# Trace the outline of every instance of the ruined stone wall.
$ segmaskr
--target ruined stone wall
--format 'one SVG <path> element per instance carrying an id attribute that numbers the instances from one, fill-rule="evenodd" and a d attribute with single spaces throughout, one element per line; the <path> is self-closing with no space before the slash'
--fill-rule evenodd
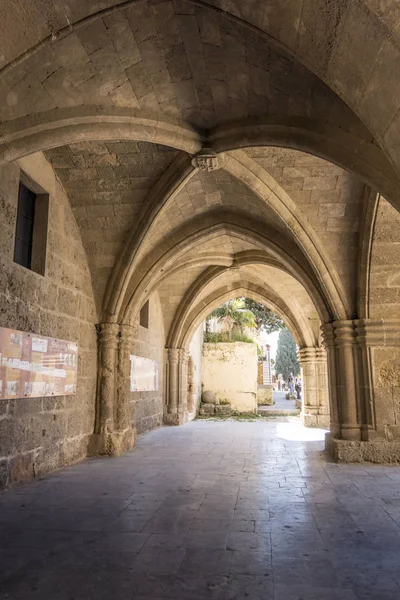
<path id="1" fill-rule="evenodd" d="M 194 334 L 189 347 L 190 359 L 192 363 L 191 368 L 189 368 L 189 383 L 190 389 L 188 392 L 188 419 L 191 420 L 196 416 L 201 401 L 202 385 L 202 363 L 203 341 L 203 325 L 201 325 Z"/>
<path id="2" fill-rule="evenodd" d="M 78 342 L 78 382 L 76 395 L 53 397 L 0 400 L 0 487 L 31 478 L 85 457 L 86 453 L 88 436 L 93 433 L 96 379 L 96 336 L 95 329 L 96 315 L 88 266 L 80 235 L 67 198 L 52 169 L 42 154 L 36 154 L 0 169 L 0 269 L 0 326 Z M 20 168 L 49 194 L 49 219 L 46 268 L 44 277 L 13 262 L 14 244 Z"/>
<path id="3" fill-rule="evenodd" d="M 203 390 L 209 390 L 215 393 L 219 401 L 228 401 L 234 410 L 241 412 L 256 412 L 257 406 L 257 365 L 258 361 L 256 344 L 237 342 L 233 343 L 205 343 L 203 347 Z"/>
<path id="4" fill-rule="evenodd" d="M 136 427 L 137 434 L 156 428 L 162 424 L 164 407 L 163 405 L 164 387 L 164 353 L 165 339 L 162 309 L 158 294 L 153 294 L 149 299 L 149 328 L 140 327 L 138 315 L 135 324 L 137 331 L 137 337 L 132 346 L 132 354 L 158 361 L 159 365 L 159 387 L 158 391 L 138 392 L 131 392 L 131 403 L 130 401 L 132 421 Z"/>

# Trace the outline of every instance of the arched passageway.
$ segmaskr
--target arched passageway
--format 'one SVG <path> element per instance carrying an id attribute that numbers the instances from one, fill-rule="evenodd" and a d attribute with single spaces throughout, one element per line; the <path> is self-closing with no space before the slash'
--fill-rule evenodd
<path id="1" fill-rule="evenodd" d="M 211 306 L 244 291 L 278 311 L 294 332 L 304 367 L 311 381 L 321 362 L 327 360 L 331 430 L 328 447 L 338 461 L 399 461 L 400 454 L 398 423 L 400 301 L 398 92 L 391 70 L 383 65 L 399 63 L 394 37 L 397 14 L 394 4 L 324 2 L 320 11 L 307 0 L 300 15 L 296 1 L 277 5 L 272 13 L 262 3 L 196 2 L 190 0 L 157 2 L 139 1 L 77 4 L 66 0 L 10 10 L 0 29 L 0 165 L 1 256 L 0 327 L 78 344 L 76 395 L 28 396 L 15 385 L 19 372 L 2 364 L 0 427 L 7 485 L 95 453 L 118 454 L 134 446 L 136 434 L 164 423 L 182 423 L 192 416 L 187 397 L 188 360 L 194 361 L 195 332 Z M 158 364 L 159 380 L 152 390 L 131 389 L 132 355 Z M 307 425 L 326 424 L 326 401 L 316 393 L 304 412 Z M 22 212 L 21 191 L 27 189 L 34 218 Z"/>

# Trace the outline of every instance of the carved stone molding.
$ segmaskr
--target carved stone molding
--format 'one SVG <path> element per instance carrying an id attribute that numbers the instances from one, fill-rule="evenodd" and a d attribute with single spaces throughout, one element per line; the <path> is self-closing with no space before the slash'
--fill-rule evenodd
<path id="1" fill-rule="evenodd" d="M 379 320 L 361 319 L 355 321 L 357 336 L 357 341 L 368 346 L 400 346 L 400 320 Z"/>
<path id="2" fill-rule="evenodd" d="M 342 347 L 346 346 L 350 346 L 354 344 L 356 336 L 354 321 L 348 320 L 350 321 L 337 321 L 333 323 L 334 327 L 335 339 L 336 345 Z"/>
<path id="3" fill-rule="evenodd" d="M 220 169 L 222 166 L 220 156 L 215 153 L 212 149 L 207 148 L 203 148 L 197 155 L 193 157 L 192 161 L 192 165 L 198 169 L 203 172 L 211 172 Z"/>
<path id="4" fill-rule="evenodd" d="M 393 347 L 400 346 L 400 319 L 383 320 L 357 319 L 359 320 L 339 321 L 322 325 L 321 329 L 322 333 L 323 345 L 327 348 L 334 346 L 342 346 L 356 344 L 360 345 L 381 347 L 386 346 Z M 303 351 L 308 348 L 299 350 L 299 358 Z"/>
<path id="5" fill-rule="evenodd" d="M 130 349 L 132 345 L 137 338 L 138 333 L 136 328 L 130 325 L 121 324 L 120 329 L 120 345 L 121 347 Z"/>
<path id="6" fill-rule="evenodd" d="M 321 362 L 324 363 L 327 359 L 326 352 L 323 347 L 303 347 L 298 352 L 298 359 L 300 364 L 313 363 Z"/>
<path id="7" fill-rule="evenodd" d="M 189 357 L 189 352 L 184 348 L 180 348 L 179 351 L 179 359 L 181 363 L 186 364 L 188 363 Z"/>
<path id="8" fill-rule="evenodd" d="M 119 325 L 112 323 L 102 323 L 100 326 L 100 331 L 99 342 L 101 347 L 115 348 L 116 349 L 118 345 L 118 339 Z"/>

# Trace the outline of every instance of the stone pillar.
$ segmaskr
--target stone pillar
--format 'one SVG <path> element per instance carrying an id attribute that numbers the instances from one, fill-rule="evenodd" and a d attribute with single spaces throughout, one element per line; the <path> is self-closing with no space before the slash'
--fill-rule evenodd
<path id="1" fill-rule="evenodd" d="M 337 388 L 337 375 L 336 353 L 334 329 L 332 324 L 326 324 L 321 327 L 322 333 L 322 340 L 326 351 L 327 357 L 328 392 L 329 399 L 330 426 L 330 430 L 333 437 L 340 437 L 340 423 Z"/>
<path id="2" fill-rule="evenodd" d="M 379 347 L 384 340 L 379 322 L 369 322 L 364 319 L 355 321 L 357 337 L 359 373 L 360 375 L 359 384 L 360 396 L 362 400 L 361 405 L 361 439 L 367 441 L 379 435 L 379 430 L 382 434 L 382 426 L 376 423 L 374 401 L 373 363 L 374 347 Z M 382 404 L 379 402 L 380 408 Z M 378 418 L 378 421 L 382 420 Z"/>
<path id="3" fill-rule="evenodd" d="M 120 368 L 119 364 L 120 356 L 120 325 L 111 323 L 102 323 L 100 327 L 98 346 L 99 366 L 96 411 L 95 433 L 91 437 L 88 446 L 88 455 L 94 455 L 103 454 L 118 455 L 132 447 L 134 443 L 134 434 L 124 421 L 121 410 L 117 410 L 118 386 Z"/>
<path id="4" fill-rule="evenodd" d="M 171 425 L 180 425 L 187 421 L 187 397 L 188 375 L 188 362 L 189 354 L 186 349 L 180 348 L 169 348 L 167 352 L 166 395 L 167 393 L 166 404 L 166 411 L 164 415 L 164 423 Z"/>
<path id="5" fill-rule="evenodd" d="M 180 422 L 187 422 L 188 398 L 188 372 L 189 352 L 185 349 L 181 348 L 179 352 L 179 402 L 178 411 L 180 415 Z"/>
<path id="6" fill-rule="evenodd" d="M 330 428 L 329 405 L 328 380 L 327 369 L 327 355 L 323 347 L 305 347 L 299 350 L 299 359 L 302 369 L 302 422 L 307 427 L 315 427 Z"/>
<path id="7" fill-rule="evenodd" d="M 134 342 L 137 337 L 137 329 L 133 326 L 122 324 L 120 327 L 120 331 L 118 351 L 118 362 L 116 374 L 116 399 L 114 407 L 114 415 L 115 429 L 118 434 L 120 448 L 117 453 L 123 452 L 133 447 L 135 442 L 135 427 L 132 421 L 130 406 L 131 393 L 130 388 L 130 379 L 131 365 L 130 356 L 132 352 Z"/>
<path id="8" fill-rule="evenodd" d="M 98 385 L 96 403 L 95 431 L 89 443 L 89 454 L 108 454 L 108 442 L 109 436 L 114 430 L 114 413 L 115 389 L 115 374 L 117 359 L 119 325 L 112 323 L 104 323 L 99 326 L 98 349 Z"/>
<path id="9" fill-rule="evenodd" d="M 193 391 L 194 369 L 194 364 L 193 359 L 189 353 L 188 362 L 188 376 L 187 374 L 188 379 L 187 384 L 188 382 L 187 389 L 187 401 L 188 409 L 187 407 L 188 412 L 193 412 L 195 409 L 194 395 Z"/>
<path id="10" fill-rule="evenodd" d="M 365 461 L 379 463 L 400 462 L 400 320 L 375 321 L 366 319 L 351 321 L 340 321 L 332 323 L 333 334 L 329 342 L 328 356 L 332 356 L 338 402 L 338 428 L 332 426 L 331 433 L 327 438 L 327 448 L 336 460 L 344 462 L 360 462 Z M 323 326 L 325 345 L 326 343 L 326 330 L 331 326 Z M 331 385 L 331 393 L 335 391 Z"/>
<path id="11" fill-rule="evenodd" d="M 338 321 L 334 322 L 335 343 L 337 350 L 337 362 L 338 376 L 337 387 L 340 411 L 341 429 L 341 438 L 348 440 L 361 440 L 361 432 L 358 407 L 358 395 L 357 382 L 359 374 L 358 370 L 359 366 L 357 359 L 356 334 L 353 321 Z"/>
<path id="12" fill-rule="evenodd" d="M 167 380 L 168 384 L 167 389 L 167 415 L 176 415 L 178 408 L 178 392 L 179 378 L 178 371 L 179 353 L 179 349 L 175 348 L 169 348 L 167 355 L 167 367 L 168 375 Z"/>

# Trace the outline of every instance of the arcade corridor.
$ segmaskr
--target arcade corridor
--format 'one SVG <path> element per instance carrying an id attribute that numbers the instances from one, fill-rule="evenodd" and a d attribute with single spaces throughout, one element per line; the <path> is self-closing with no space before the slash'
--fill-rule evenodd
<path id="1" fill-rule="evenodd" d="M 327 461 L 323 450 L 322 431 L 302 428 L 295 418 L 245 423 L 196 421 L 179 428 L 163 428 L 139 437 L 135 449 L 122 457 L 91 459 L 0 495 L 1 561 L 0 599 L 55 600 L 121 599 L 238 600 L 398 600 L 400 593 L 400 467 L 335 464 Z"/>

